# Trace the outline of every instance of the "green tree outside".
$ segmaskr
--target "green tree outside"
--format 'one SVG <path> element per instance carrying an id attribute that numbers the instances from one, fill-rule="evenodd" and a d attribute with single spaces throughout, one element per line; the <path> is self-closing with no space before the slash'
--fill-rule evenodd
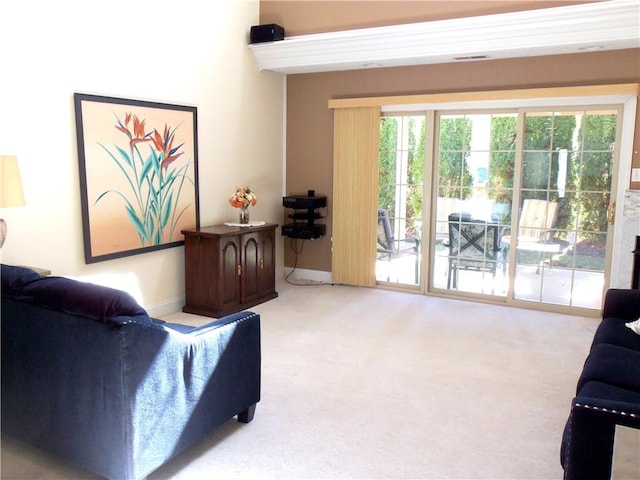
<path id="1" fill-rule="evenodd" d="M 398 117 L 382 117 L 380 125 L 379 173 L 379 177 L 378 208 L 386 209 L 389 213 L 390 218 L 395 217 L 395 176 L 397 160 Z"/>
<path id="2" fill-rule="evenodd" d="M 470 151 L 471 133 L 472 125 L 471 120 L 465 117 L 453 117 L 442 116 L 440 122 L 438 176 L 438 197 L 468 199 L 473 195 L 473 177 L 470 172 L 468 161 Z"/>
<path id="3" fill-rule="evenodd" d="M 582 152 L 582 162 L 574 157 L 574 162 L 576 173 L 576 181 L 580 186 L 580 194 L 578 198 L 580 226 L 584 233 L 584 237 L 594 240 L 604 239 L 608 228 L 607 213 L 610 201 L 610 193 L 613 170 L 613 155 L 617 130 L 617 115 L 611 114 L 587 114 L 582 119 L 579 131 L 579 148 Z M 578 157 L 578 151 L 573 156 Z"/>
<path id="4" fill-rule="evenodd" d="M 617 115 L 596 113 L 583 115 L 574 113 L 560 114 L 551 112 L 526 114 L 524 131 L 521 199 L 536 198 L 560 202 L 560 212 L 556 228 L 556 237 L 562 238 L 579 229 L 583 237 L 604 242 L 607 226 L 607 210 L 609 205 L 617 122 Z M 473 179 L 468 162 L 470 150 L 472 124 L 470 119 L 462 116 L 442 116 L 440 122 L 438 169 L 438 197 L 468 199 L 473 196 Z M 492 116 L 488 177 L 486 186 L 488 198 L 503 206 L 502 223 L 510 221 L 517 142 L 517 116 L 512 114 Z M 388 210 L 392 218 L 396 216 L 396 178 L 398 138 L 402 117 L 382 117 L 380 126 L 379 206 Z M 424 176 L 425 140 L 424 128 L 418 129 L 419 135 L 415 134 L 416 118 L 409 118 L 408 138 L 407 219 L 421 219 L 422 213 Z M 564 186 L 558 184 L 560 150 L 568 151 L 566 177 Z"/>
<path id="5" fill-rule="evenodd" d="M 424 194 L 424 170 L 425 148 L 425 123 L 423 119 L 420 125 L 419 132 L 419 136 L 416 141 L 414 137 L 414 144 L 412 150 L 411 160 L 408 166 L 409 173 L 408 178 L 409 187 L 408 196 L 408 212 L 411 212 L 411 218 L 419 221 L 422 217 L 422 210 Z"/>
<path id="6" fill-rule="evenodd" d="M 517 130 L 517 118 L 514 116 L 493 116 L 491 124 L 491 130 L 489 170 L 487 185 L 488 197 L 498 203 L 507 205 L 506 212 L 510 212 L 511 201 L 513 194 L 513 182 L 515 166 L 515 153 Z M 503 223 L 507 219 L 502 219 Z"/>

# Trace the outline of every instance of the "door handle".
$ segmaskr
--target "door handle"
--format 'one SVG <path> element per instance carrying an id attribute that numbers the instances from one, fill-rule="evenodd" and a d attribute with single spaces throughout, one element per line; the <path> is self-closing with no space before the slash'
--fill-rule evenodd
<path id="1" fill-rule="evenodd" d="M 609 224 L 612 225 L 614 224 L 616 203 L 617 202 L 614 201 L 610 202 L 609 207 L 607 213 L 607 219 Z"/>

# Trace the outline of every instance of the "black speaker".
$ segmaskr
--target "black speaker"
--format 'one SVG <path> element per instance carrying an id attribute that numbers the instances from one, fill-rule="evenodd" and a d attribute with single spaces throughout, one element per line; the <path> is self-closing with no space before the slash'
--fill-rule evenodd
<path id="1" fill-rule="evenodd" d="M 276 41 L 284 39 L 285 33 L 284 28 L 276 24 L 267 24 L 263 25 L 252 26 L 250 32 L 250 43 L 260 43 Z"/>

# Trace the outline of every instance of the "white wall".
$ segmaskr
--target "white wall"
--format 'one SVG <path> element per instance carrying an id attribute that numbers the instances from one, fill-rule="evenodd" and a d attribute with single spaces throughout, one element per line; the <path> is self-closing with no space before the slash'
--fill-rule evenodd
<path id="1" fill-rule="evenodd" d="M 145 306 L 157 315 L 182 305 L 184 294 L 184 248 L 179 247 L 87 265 L 84 258 L 73 92 L 195 106 L 198 110 L 199 176 L 201 226 L 237 219 L 237 211 L 226 203 L 236 185 L 250 185 L 258 194 L 259 204 L 251 210 L 252 219 L 278 223 L 282 216 L 281 197 L 283 190 L 283 125 L 284 81 L 281 75 L 259 72 L 247 44 L 249 28 L 259 22 L 259 0 L 171 1 L 114 0 L 99 3 L 76 0 L 37 1 L 11 2 L 3 6 L 0 34 L 0 154 L 16 154 L 19 160 L 27 204 L 21 208 L 2 209 L 0 215 L 8 221 L 9 233 L 1 254 L 3 263 L 29 265 L 51 269 L 54 275 L 135 274 L 140 284 Z M 278 268 L 282 269 L 282 245 L 278 245 Z"/>

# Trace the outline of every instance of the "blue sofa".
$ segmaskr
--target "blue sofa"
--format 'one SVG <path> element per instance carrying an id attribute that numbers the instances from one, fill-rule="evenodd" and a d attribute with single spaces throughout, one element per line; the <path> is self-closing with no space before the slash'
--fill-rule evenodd
<path id="1" fill-rule="evenodd" d="M 640 336 L 624 324 L 640 318 L 640 290 L 611 289 L 606 293 L 602 321 L 598 327 L 578 382 L 575 397 L 572 401 L 570 414 L 564 430 L 561 449 L 561 462 L 566 480 L 588 479 L 592 480 L 609 479 L 611 475 L 615 432 L 616 424 L 640 429 Z"/>
<path id="2" fill-rule="evenodd" d="M 2 265 L 1 344 L 1 422 L 3 432 L 110 479 L 134 479 L 143 478 L 173 457 L 208 435 L 217 427 L 236 416 L 240 422 L 250 423 L 260 396 L 261 367 L 260 318 L 256 313 L 243 312 L 227 316 L 198 327 L 167 323 L 150 317 L 129 294 L 122 291 L 62 277 L 45 277 L 27 268 Z"/>

